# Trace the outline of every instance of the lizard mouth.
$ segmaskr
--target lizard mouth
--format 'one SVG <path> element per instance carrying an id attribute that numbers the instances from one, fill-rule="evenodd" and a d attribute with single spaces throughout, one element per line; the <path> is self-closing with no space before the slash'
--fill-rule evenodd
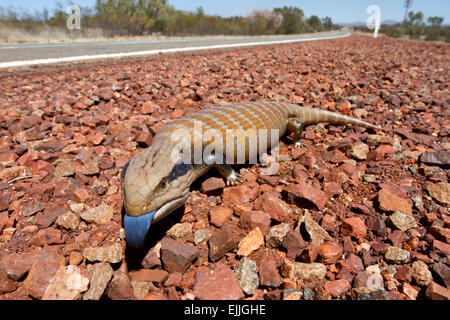
<path id="1" fill-rule="evenodd" d="M 163 218 L 183 205 L 188 195 L 184 195 L 180 197 L 172 200 L 168 202 L 159 208 L 156 212 L 151 222 L 155 222 Z"/>

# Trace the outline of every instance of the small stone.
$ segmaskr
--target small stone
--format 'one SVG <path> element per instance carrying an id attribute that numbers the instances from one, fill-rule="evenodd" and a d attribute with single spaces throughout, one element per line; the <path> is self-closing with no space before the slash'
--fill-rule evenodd
<path id="1" fill-rule="evenodd" d="M 107 263 L 102 262 L 91 265 L 87 265 L 87 269 L 86 272 L 90 282 L 89 289 L 83 296 L 83 300 L 99 300 L 102 296 L 105 291 L 107 286 L 110 281 L 113 274 L 113 268 Z"/>
<path id="2" fill-rule="evenodd" d="M 228 187 L 223 190 L 223 194 L 222 199 L 223 203 L 230 203 L 236 205 L 248 203 L 256 199 L 260 193 L 260 185 L 256 182 L 249 182 L 233 187 Z"/>
<path id="3" fill-rule="evenodd" d="M 91 194 L 86 188 L 80 188 L 76 190 L 75 190 L 73 194 L 73 199 L 78 202 L 80 203 L 84 203 L 90 198 Z"/>
<path id="4" fill-rule="evenodd" d="M 88 247 L 83 250 L 83 257 L 92 262 L 96 261 L 113 263 L 117 263 L 123 260 L 123 253 L 122 246 L 118 243 L 112 245 L 100 247 Z"/>
<path id="5" fill-rule="evenodd" d="M 249 211 L 242 213 L 239 220 L 239 224 L 244 228 L 250 230 L 256 228 L 254 227 L 259 227 L 261 231 L 265 234 L 267 233 L 270 227 L 271 219 L 270 221 L 270 216 L 268 213 L 261 211 Z"/>
<path id="6" fill-rule="evenodd" d="M 87 291 L 89 284 L 89 279 L 81 274 L 79 267 L 72 265 L 60 267 L 48 285 L 42 298 L 44 300 L 75 300 L 80 298 L 82 292 Z"/>
<path id="7" fill-rule="evenodd" d="M 450 245 L 435 239 L 433 239 L 432 245 L 434 250 L 435 249 L 438 250 L 447 255 L 450 255 Z"/>
<path id="8" fill-rule="evenodd" d="M 295 262 L 295 264 L 293 272 L 293 277 L 296 278 L 305 279 L 320 280 L 324 278 L 327 272 L 327 269 L 325 265 L 320 263 L 307 263 Z"/>
<path id="9" fill-rule="evenodd" d="M 245 294 L 249 295 L 253 295 L 256 291 L 259 286 L 259 276 L 258 278 L 256 263 L 250 259 L 245 257 L 241 259 L 235 272 L 241 287 Z"/>
<path id="10" fill-rule="evenodd" d="M 339 279 L 339 280 L 330 281 L 324 285 L 324 289 L 330 294 L 334 297 L 338 297 L 340 296 L 351 289 L 351 285 L 350 284 L 347 280 L 343 279 Z"/>
<path id="11" fill-rule="evenodd" d="M 79 224 L 79 217 L 74 213 L 70 211 L 68 211 L 57 218 L 55 222 L 56 224 L 57 225 L 66 229 L 73 230 L 77 228 Z"/>
<path id="12" fill-rule="evenodd" d="M 93 159 L 91 160 L 80 168 L 79 171 L 80 173 L 88 176 L 97 174 L 100 172 L 99 161 L 98 159 Z"/>
<path id="13" fill-rule="evenodd" d="M 440 203 L 444 205 L 450 205 L 450 183 L 444 182 L 433 183 L 427 182 L 425 185 L 425 189 L 427 190 L 431 197 L 432 197 Z"/>
<path id="14" fill-rule="evenodd" d="M 185 238 L 187 235 L 192 234 L 193 223 L 178 223 L 174 225 L 167 231 L 166 236 L 176 239 L 183 238 Z"/>
<path id="15" fill-rule="evenodd" d="M 45 207 L 45 210 L 36 214 L 35 218 L 35 223 L 40 229 L 44 229 L 49 227 L 55 222 L 58 217 L 66 211 L 62 206 L 54 204 L 49 204 L 49 205 Z"/>
<path id="16" fill-rule="evenodd" d="M 420 155 L 420 162 L 424 163 L 428 165 L 436 165 L 442 167 L 446 169 L 450 168 L 450 152 L 448 151 L 438 151 L 434 152 L 425 152 Z"/>
<path id="17" fill-rule="evenodd" d="M 214 233 L 210 238 L 208 242 L 209 244 L 209 256 L 212 261 L 216 261 L 220 259 L 228 252 L 235 249 L 237 245 L 237 242 L 233 234 L 231 227 L 227 225 L 220 230 Z"/>
<path id="18" fill-rule="evenodd" d="M 418 285 L 423 286 L 427 286 L 432 282 L 433 278 L 431 273 L 426 264 L 422 261 L 418 260 L 419 261 L 414 261 L 412 264 L 413 274 L 412 272 L 412 277 Z"/>
<path id="19" fill-rule="evenodd" d="M 121 268 L 113 273 L 113 276 L 108 286 L 107 291 L 107 295 L 110 299 L 115 300 L 129 300 L 134 298 L 132 285 L 130 280 L 126 272 L 125 268 Z"/>
<path id="20" fill-rule="evenodd" d="M 316 245 L 320 245 L 326 240 L 331 239 L 331 238 L 327 231 L 322 228 L 319 224 L 310 217 L 306 216 L 303 223 L 300 227 L 304 227 L 305 230 L 309 236 L 312 242 L 313 241 Z"/>
<path id="21" fill-rule="evenodd" d="M 76 251 L 71 251 L 69 257 L 69 264 L 72 265 L 79 265 L 83 260 L 83 256 L 80 252 Z"/>
<path id="22" fill-rule="evenodd" d="M 16 283 L 7 277 L 6 272 L 5 272 L 2 270 L 0 270 L 0 295 L 4 293 L 8 293 L 16 290 L 18 288 L 17 287 Z"/>
<path id="23" fill-rule="evenodd" d="M 53 228 L 48 228 L 46 229 L 42 229 L 37 232 L 31 239 L 30 242 L 32 245 L 41 246 L 56 244 L 61 244 L 65 242 L 62 239 L 62 235 L 61 231 L 58 230 Z"/>
<path id="24" fill-rule="evenodd" d="M 282 279 L 279 273 L 278 268 L 278 263 L 270 256 L 265 256 L 260 260 L 259 271 L 259 282 L 261 286 L 273 287 L 275 288 L 281 286 Z"/>
<path id="25" fill-rule="evenodd" d="M 361 287 L 359 288 L 353 288 L 352 291 L 352 298 L 355 300 L 389 300 L 386 290 L 384 288 L 380 288 L 372 289 L 365 287 Z"/>
<path id="26" fill-rule="evenodd" d="M 210 210 L 210 220 L 212 224 L 220 228 L 221 227 L 226 223 L 227 223 L 233 214 L 233 210 L 231 208 L 225 207 L 215 207 Z"/>
<path id="27" fill-rule="evenodd" d="M 407 265 L 405 264 L 403 265 L 401 265 L 398 267 L 394 277 L 396 279 L 399 281 L 408 282 L 410 282 L 412 277 L 413 271 L 413 269 Z"/>
<path id="28" fill-rule="evenodd" d="M 334 242 L 328 241 L 320 245 L 318 252 L 318 261 L 325 264 L 333 264 L 337 262 L 340 258 L 341 257 L 343 252 L 343 248 L 338 244 Z"/>
<path id="29" fill-rule="evenodd" d="M 385 257 L 386 261 L 393 263 L 400 264 L 408 262 L 410 258 L 410 253 L 407 251 L 403 249 L 397 247 L 391 246 L 389 246 L 386 253 L 385 252 Z"/>
<path id="30" fill-rule="evenodd" d="M 27 277 L 24 282 L 24 286 L 27 293 L 33 297 L 41 299 L 43 296 L 47 287 L 59 268 L 64 264 L 64 257 L 56 254 L 42 253 L 33 265 L 30 270 Z"/>
<path id="31" fill-rule="evenodd" d="M 244 256 L 245 257 L 249 255 L 260 248 L 264 245 L 264 237 L 262 233 L 258 227 L 256 227 L 256 228 L 252 230 L 239 242 L 238 246 L 238 250 L 237 254 L 240 256 Z"/>
<path id="32" fill-rule="evenodd" d="M 225 186 L 223 179 L 214 177 L 211 177 L 202 182 L 201 187 L 200 189 L 202 193 L 204 193 L 208 195 L 219 195 L 221 191 Z"/>
<path id="33" fill-rule="evenodd" d="M 369 146 L 365 144 L 357 144 L 359 145 L 352 146 L 347 152 L 347 156 L 348 156 L 356 160 L 365 160 L 367 159 L 367 155 L 369 152 Z"/>
<path id="34" fill-rule="evenodd" d="M 302 249 L 306 248 L 307 244 L 302 237 L 299 231 L 298 230 L 294 230 L 287 233 L 283 240 L 282 245 L 286 250 L 287 252 L 287 257 L 288 257 L 294 260 L 301 253 Z"/>
<path id="35" fill-rule="evenodd" d="M 341 229 L 342 234 L 354 237 L 360 239 L 364 239 L 366 235 L 367 230 L 366 226 L 364 222 L 361 218 L 357 217 L 351 217 L 353 218 L 348 218 L 343 220 L 342 224 Z"/>
<path id="36" fill-rule="evenodd" d="M 444 284 L 447 288 L 450 288 L 450 269 L 446 264 L 439 262 L 440 263 L 436 263 L 431 266 L 432 273 L 434 274 L 436 280 L 438 280 Z"/>
<path id="37" fill-rule="evenodd" d="M 418 225 L 417 224 L 414 218 L 414 217 L 411 216 L 398 211 L 395 212 L 389 216 L 389 219 L 393 226 L 402 231 L 405 231 L 409 229 L 414 228 Z"/>
<path id="38" fill-rule="evenodd" d="M 448 244 L 450 244 L 450 229 L 436 226 L 432 226 L 430 229 L 430 232 L 435 238 Z"/>
<path id="39" fill-rule="evenodd" d="M 417 300 L 416 299 L 419 293 L 419 291 L 415 288 L 406 282 L 402 284 L 402 292 L 408 297 L 413 300 Z"/>
<path id="40" fill-rule="evenodd" d="M 399 211 L 412 216 L 412 201 L 410 200 L 401 198 L 396 195 L 385 189 L 381 189 L 378 193 L 377 199 L 381 210 L 389 212 L 394 212 Z"/>
<path id="41" fill-rule="evenodd" d="M 284 238 L 288 233 L 290 230 L 290 224 L 286 223 L 281 223 L 270 228 L 269 232 L 266 236 L 266 245 L 271 248 L 273 248 L 277 247 L 281 245 Z"/>
<path id="42" fill-rule="evenodd" d="M 198 270 L 197 273 L 193 293 L 196 298 L 202 300 L 237 300 L 243 298 L 244 295 L 236 275 L 229 267 L 223 264 L 221 264 L 212 272 L 206 272 L 205 276 L 200 276 Z"/>
<path id="43" fill-rule="evenodd" d="M 260 210 L 270 215 L 271 219 L 277 222 L 281 222 L 291 213 L 291 209 L 289 205 L 282 200 L 270 194 L 265 193 L 255 204 L 255 209 Z"/>
<path id="44" fill-rule="evenodd" d="M 161 254 L 162 260 L 167 271 L 171 273 L 176 272 L 184 273 L 189 267 L 197 256 L 197 249 L 193 246 L 189 244 L 184 244 L 170 238 L 162 238 L 161 245 Z"/>
<path id="45" fill-rule="evenodd" d="M 302 208 L 310 208 L 319 210 L 323 210 L 328 200 L 328 197 L 326 193 L 317 188 L 305 185 L 296 184 L 292 184 L 287 187 L 283 189 L 282 193 L 283 197 L 290 203 L 296 204 L 298 206 Z"/>
<path id="46" fill-rule="evenodd" d="M 208 233 L 206 229 L 198 229 L 194 234 L 194 244 L 196 245 L 203 242 L 203 241 L 207 240 Z"/>
<path id="47" fill-rule="evenodd" d="M 427 288 L 425 293 L 428 299 L 435 300 L 450 300 L 450 290 L 441 286 L 435 282 L 431 282 Z"/>
<path id="48" fill-rule="evenodd" d="M 75 174 L 75 168 L 71 165 L 72 161 L 68 160 L 59 160 L 56 162 L 56 166 L 54 174 L 57 177 L 66 177 L 71 176 Z"/>
<path id="49" fill-rule="evenodd" d="M 156 267 L 161 267 L 160 251 L 161 247 L 161 242 L 159 242 L 152 248 L 151 248 L 145 256 L 142 261 L 142 267 L 149 269 Z"/>
<path id="50" fill-rule="evenodd" d="M 86 221 L 89 222 L 93 222 L 99 224 L 105 224 L 109 222 L 112 218 L 114 213 L 113 207 L 105 204 L 102 204 L 98 206 L 85 211 L 85 212 L 81 213 L 81 217 Z"/>
<path id="51" fill-rule="evenodd" d="M 387 231 L 385 221 L 379 217 L 371 216 L 366 219 L 365 223 L 369 231 L 373 231 L 374 232 L 378 235 L 383 237 L 387 235 Z"/>
<path id="52" fill-rule="evenodd" d="M 135 271 L 131 271 L 129 272 L 129 276 L 131 280 L 139 281 L 152 282 L 162 283 L 166 281 L 168 279 L 169 275 L 167 271 L 155 269 L 142 269 Z"/>

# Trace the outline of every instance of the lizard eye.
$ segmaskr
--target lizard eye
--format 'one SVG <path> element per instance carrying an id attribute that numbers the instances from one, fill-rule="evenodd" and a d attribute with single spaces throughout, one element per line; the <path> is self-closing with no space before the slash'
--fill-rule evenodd
<path id="1" fill-rule="evenodd" d="M 165 188 L 166 184 L 166 181 L 167 177 L 163 178 L 159 184 L 159 188 Z"/>

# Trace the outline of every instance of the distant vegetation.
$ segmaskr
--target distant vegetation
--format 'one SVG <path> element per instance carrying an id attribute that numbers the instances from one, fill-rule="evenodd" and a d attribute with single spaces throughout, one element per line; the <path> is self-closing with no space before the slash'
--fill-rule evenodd
<path id="1" fill-rule="evenodd" d="M 411 11 L 405 15 L 405 20 L 401 23 L 393 25 L 382 25 L 380 31 L 387 36 L 396 38 L 405 37 L 416 40 L 421 39 L 428 41 L 441 41 L 450 42 L 450 26 L 443 26 L 442 24 L 444 19 L 441 17 L 429 17 L 425 24 L 423 12 L 419 12 L 415 13 Z M 352 27 L 356 30 L 368 32 L 372 32 L 366 26 Z"/>
<path id="2" fill-rule="evenodd" d="M 201 7 L 194 13 L 177 10 L 168 4 L 166 0 L 97 0 L 94 8 L 81 7 L 81 30 L 67 30 L 66 25 L 68 15 L 61 4 L 51 13 L 45 8 L 33 14 L 21 12 L 20 13 L 13 9 L 0 7 L 0 40 L 12 42 L 13 32 L 40 35 L 44 33 L 53 34 L 65 34 L 70 37 L 91 37 L 100 36 L 105 37 L 155 35 L 252 35 L 293 34 L 331 30 L 341 28 L 332 22 L 330 17 L 320 18 L 316 16 L 306 17 L 301 9 L 294 7 L 277 8 L 272 11 L 264 9 L 255 9 L 245 17 L 241 16 L 227 18 L 205 14 Z M 9 35 L 4 33 L 9 31 Z"/>

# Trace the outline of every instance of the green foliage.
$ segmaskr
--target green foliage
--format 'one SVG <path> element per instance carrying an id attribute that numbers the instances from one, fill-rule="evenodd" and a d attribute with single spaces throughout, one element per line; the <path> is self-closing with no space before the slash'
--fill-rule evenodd
<path id="1" fill-rule="evenodd" d="M 294 7 L 277 8 L 272 11 L 265 9 L 255 9 L 246 17 L 240 16 L 225 18 L 218 16 L 207 15 L 201 6 L 194 13 L 177 10 L 168 4 L 168 0 L 96 0 L 95 6 L 91 8 L 81 8 L 81 31 L 70 31 L 65 27 L 68 15 L 60 4 L 52 14 L 45 8 L 34 16 L 23 13 L 19 14 L 13 10 L 0 7 L 0 23 L 5 24 L 9 27 L 22 29 L 28 32 L 36 32 L 46 27 L 59 28 L 59 30 L 68 34 L 86 35 L 90 29 L 100 30 L 103 34 L 111 37 L 118 36 L 156 34 L 175 35 L 255 35 L 288 34 L 325 31 L 341 28 L 333 24 L 330 17 L 321 19 L 317 16 L 305 17 L 301 9 Z"/>
<path id="2" fill-rule="evenodd" d="M 423 35 L 425 28 L 425 24 L 423 21 L 423 13 L 419 11 L 419 12 L 415 13 L 411 11 L 411 12 L 408 13 L 408 20 L 405 20 L 403 23 L 405 29 L 405 33 L 412 39 L 418 39 Z"/>
<path id="3" fill-rule="evenodd" d="M 281 15 L 283 20 L 281 26 L 277 30 L 277 34 L 293 34 L 302 33 L 306 29 L 306 25 L 304 19 L 304 14 L 302 10 L 298 8 L 294 7 L 288 7 L 284 6 L 283 8 L 274 8 L 274 12 Z"/>

